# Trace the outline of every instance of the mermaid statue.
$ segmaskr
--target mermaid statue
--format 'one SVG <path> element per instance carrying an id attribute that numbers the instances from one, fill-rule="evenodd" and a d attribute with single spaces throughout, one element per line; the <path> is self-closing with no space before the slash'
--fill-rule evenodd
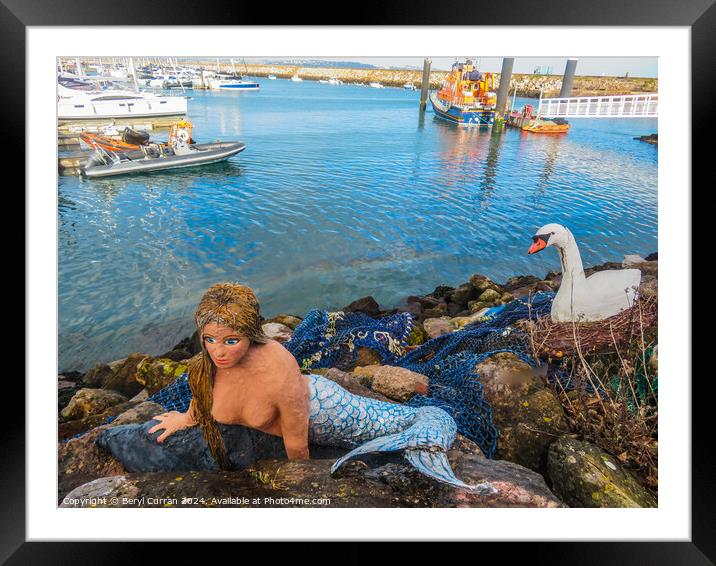
<path id="1" fill-rule="evenodd" d="M 457 427 L 452 417 L 439 407 L 411 407 L 354 395 L 336 383 L 320 375 L 301 373 L 294 357 L 279 343 L 268 338 L 261 328 L 258 301 L 251 288 L 235 283 L 222 283 L 210 287 L 201 300 L 195 313 L 195 320 L 202 342 L 201 352 L 189 361 L 188 381 L 192 396 L 187 412 L 172 411 L 158 415 L 145 424 L 122 425 L 105 429 L 96 441 L 120 460 L 128 471 L 150 471 L 235 469 L 245 467 L 258 458 L 286 456 L 290 459 L 306 459 L 319 447 L 335 447 L 349 450 L 332 465 L 332 474 L 351 458 L 368 453 L 401 451 L 405 459 L 421 473 L 443 483 L 480 494 L 495 494 L 495 488 L 487 482 L 469 485 L 455 477 L 447 457 L 447 451 L 455 440 Z"/>

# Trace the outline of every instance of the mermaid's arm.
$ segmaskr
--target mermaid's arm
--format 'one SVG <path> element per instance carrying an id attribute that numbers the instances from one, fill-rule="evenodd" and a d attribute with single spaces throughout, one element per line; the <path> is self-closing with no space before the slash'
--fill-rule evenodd
<path id="1" fill-rule="evenodd" d="M 308 438 L 309 411 L 308 406 L 308 390 L 302 375 L 298 374 L 296 379 L 290 379 L 281 393 L 278 401 L 280 428 L 288 459 L 309 459 Z"/>

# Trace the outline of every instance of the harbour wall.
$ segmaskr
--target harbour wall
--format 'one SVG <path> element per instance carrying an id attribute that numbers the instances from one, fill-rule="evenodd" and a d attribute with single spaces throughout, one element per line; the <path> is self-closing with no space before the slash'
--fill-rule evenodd
<path id="1" fill-rule="evenodd" d="M 357 68 L 339 68 L 278 65 L 241 64 L 234 67 L 236 72 L 256 77 L 267 77 L 270 73 L 281 79 L 288 79 L 296 74 L 305 80 L 325 80 L 336 78 L 346 83 L 363 84 L 378 82 L 385 86 L 401 87 L 406 83 L 413 83 L 418 89 L 422 79 L 422 70 Z M 653 78 L 590 76 L 575 76 L 571 96 L 606 96 L 639 93 L 658 92 L 658 79 Z M 562 75 L 513 74 L 510 84 L 510 97 L 516 87 L 518 96 L 538 98 L 541 92 L 544 97 L 558 97 L 562 83 Z M 430 74 L 430 88 L 436 89 L 447 76 L 449 71 L 433 70 Z M 215 62 L 207 61 L 194 63 L 188 66 L 214 71 L 218 68 Z M 222 72 L 232 72 L 232 65 L 224 64 L 220 67 Z M 500 73 L 494 73 L 496 89 L 499 85 Z"/>

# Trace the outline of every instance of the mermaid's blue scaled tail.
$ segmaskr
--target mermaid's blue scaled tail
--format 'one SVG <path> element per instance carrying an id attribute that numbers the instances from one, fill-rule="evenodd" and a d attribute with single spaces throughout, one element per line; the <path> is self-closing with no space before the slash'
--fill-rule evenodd
<path id="1" fill-rule="evenodd" d="M 410 464 L 420 472 L 440 482 L 485 495 L 495 493 L 496 489 L 486 482 L 471 486 L 458 479 L 454 474 L 447 458 L 447 451 L 455 439 L 457 428 L 451 416 L 443 410 L 436 407 L 426 406 L 416 410 L 415 418 L 412 424 L 400 432 L 379 437 L 366 442 L 338 459 L 331 468 L 332 474 L 348 460 L 360 455 L 375 452 L 387 452 L 403 450 L 403 455 Z"/>

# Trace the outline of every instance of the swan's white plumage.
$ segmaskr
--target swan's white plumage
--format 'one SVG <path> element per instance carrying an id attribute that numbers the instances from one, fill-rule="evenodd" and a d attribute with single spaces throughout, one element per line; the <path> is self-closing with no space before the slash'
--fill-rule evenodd
<path id="1" fill-rule="evenodd" d="M 559 322 L 580 321 L 584 322 L 603 320 L 631 307 L 634 303 L 641 278 L 641 272 L 637 269 L 613 270 L 600 271 L 588 277 L 585 276 L 579 251 L 573 235 L 566 227 L 556 224 L 548 224 L 537 230 L 536 236 L 548 236 L 546 247 L 555 246 L 559 252 L 563 271 L 562 282 L 553 302 L 551 312 L 552 321 Z"/>

